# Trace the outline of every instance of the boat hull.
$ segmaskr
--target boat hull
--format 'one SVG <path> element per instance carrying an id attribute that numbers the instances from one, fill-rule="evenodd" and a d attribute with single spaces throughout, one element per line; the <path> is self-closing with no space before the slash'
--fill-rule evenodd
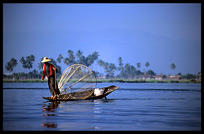
<path id="1" fill-rule="evenodd" d="M 95 89 L 90 90 L 81 92 L 80 93 L 78 92 L 68 93 L 70 94 L 58 95 L 56 99 L 57 100 L 54 100 L 50 97 L 41 97 L 44 99 L 51 101 L 69 101 L 80 100 L 95 99 L 101 99 L 105 97 L 114 91 L 120 87 L 118 87 L 113 85 L 111 86 L 102 88 L 103 90 L 103 94 L 101 95 L 96 96 L 94 95 L 94 91 Z M 80 94 L 84 94 L 82 95 L 87 97 L 83 98 L 85 97 L 80 97 Z"/>

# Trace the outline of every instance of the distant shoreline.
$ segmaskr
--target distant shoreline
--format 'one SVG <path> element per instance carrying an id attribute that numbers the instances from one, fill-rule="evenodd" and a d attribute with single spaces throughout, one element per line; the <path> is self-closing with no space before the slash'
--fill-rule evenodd
<path id="1" fill-rule="evenodd" d="M 147 79 L 97 79 L 97 83 L 111 83 L 115 82 L 116 83 L 201 83 L 201 81 L 199 80 L 194 79 L 186 80 L 188 79 L 174 80 L 165 79 L 163 80 Z M 4 78 L 3 83 L 47 83 L 47 80 L 42 81 L 39 79 L 33 79 L 17 80 L 7 79 L 5 80 Z M 94 81 L 86 81 L 89 82 L 96 82 Z M 56 81 L 59 82 L 59 79 Z"/>

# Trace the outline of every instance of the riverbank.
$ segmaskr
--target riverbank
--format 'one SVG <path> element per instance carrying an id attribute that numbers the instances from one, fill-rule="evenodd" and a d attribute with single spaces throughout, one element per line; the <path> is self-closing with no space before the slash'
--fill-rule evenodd
<path id="1" fill-rule="evenodd" d="M 114 83 L 112 82 L 117 83 L 201 83 L 201 81 L 199 80 L 193 79 L 187 80 L 189 79 L 173 80 L 165 79 L 161 80 L 149 79 L 97 79 L 97 83 Z M 39 79 L 29 79 L 19 80 L 7 79 L 3 79 L 3 83 L 47 83 L 47 80 L 42 81 Z M 94 81 L 86 81 L 89 82 L 96 82 Z M 59 79 L 57 79 L 57 82 L 59 82 Z"/>

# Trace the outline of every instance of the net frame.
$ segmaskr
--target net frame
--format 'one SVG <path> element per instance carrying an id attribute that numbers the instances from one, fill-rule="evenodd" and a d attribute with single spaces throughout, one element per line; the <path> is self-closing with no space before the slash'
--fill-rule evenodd
<path id="1" fill-rule="evenodd" d="M 60 91 L 60 93 L 61 95 L 68 94 L 72 95 L 72 97 L 78 99 L 76 98 L 85 98 L 91 95 L 94 92 L 90 92 L 90 94 L 84 94 L 84 96 L 82 95 L 79 97 L 76 94 L 79 93 L 90 90 L 95 89 L 97 84 L 97 81 L 95 73 L 88 67 L 82 64 L 74 64 L 66 68 L 61 76 L 61 78 L 58 84 L 58 88 Z M 82 77 L 78 79 L 75 80 L 75 79 L 71 77 L 73 77 L 78 70 L 79 74 L 77 75 L 82 75 Z M 78 88 L 74 89 L 73 86 L 77 85 L 77 83 L 80 88 Z M 84 80 L 89 77 L 91 77 L 90 81 L 84 81 Z M 75 95 L 77 96 L 73 96 L 73 95 L 73 92 L 77 92 L 74 94 Z M 85 83 L 92 83 L 90 84 L 83 84 Z M 85 73 L 86 75 L 83 74 L 85 71 Z M 80 85 L 80 84 L 82 84 L 81 88 Z M 88 74 L 86 74 L 87 73 L 88 71 Z"/>

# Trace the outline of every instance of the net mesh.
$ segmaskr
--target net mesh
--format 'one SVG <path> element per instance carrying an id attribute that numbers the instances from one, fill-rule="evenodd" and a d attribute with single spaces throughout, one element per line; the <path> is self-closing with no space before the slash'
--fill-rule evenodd
<path id="1" fill-rule="evenodd" d="M 60 80 L 58 84 L 58 87 L 60 91 L 60 94 L 65 94 L 72 93 L 73 96 L 73 92 L 78 92 L 78 93 L 86 91 L 91 90 L 96 87 L 97 81 L 94 73 L 91 69 L 84 65 L 80 64 L 74 64 L 66 68 L 62 75 Z M 83 97 L 81 98 L 88 96 L 87 94 L 81 94 L 80 97 Z"/>

